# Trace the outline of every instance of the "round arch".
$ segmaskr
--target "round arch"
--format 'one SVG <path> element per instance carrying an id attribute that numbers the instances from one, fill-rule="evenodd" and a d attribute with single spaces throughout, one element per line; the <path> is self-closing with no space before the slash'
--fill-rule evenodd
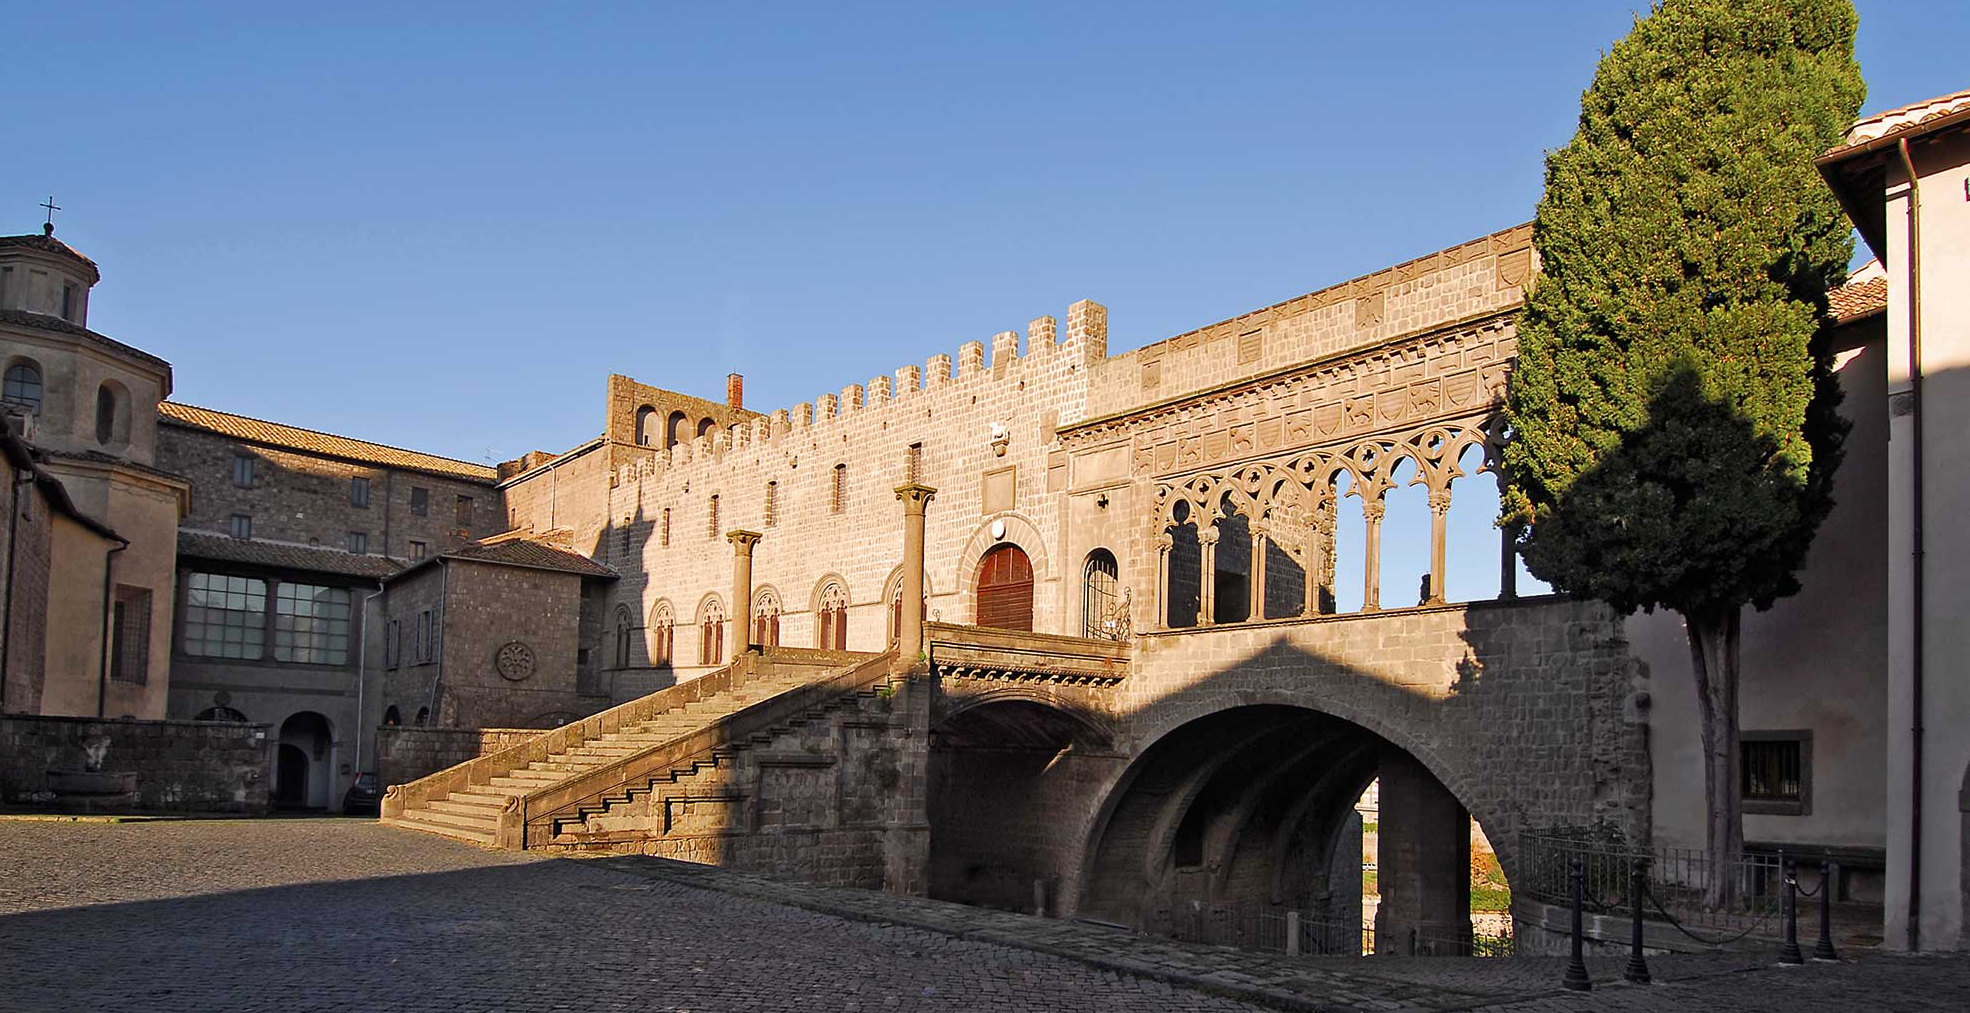
<path id="1" fill-rule="evenodd" d="M 1045 548 L 1045 541 L 1038 527 L 1031 519 L 1016 511 L 1006 511 L 984 518 L 975 528 L 958 556 L 951 585 L 957 597 L 955 612 L 966 621 L 976 613 L 976 587 L 980 568 L 987 553 L 1000 544 L 1012 544 L 1025 553 L 1033 573 L 1035 613 L 1033 625 L 1036 631 L 1054 632 L 1051 604 L 1039 590 L 1042 586 L 1059 579 Z"/>
<path id="2" fill-rule="evenodd" d="M 276 746 L 276 760 L 273 793 L 275 804 L 287 808 L 324 809 L 331 807 L 334 770 L 334 735 L 332 725 L 327 717 L 316 711 L 298 711 L 287 717 L 280 726 Z"/>
<path id="3" fill-rule="evenodd" d="M 1217 778 L 1248 787 L 1244 805 L 1258 805 L 1260 794 L 1273 790 L 1271 837 L 1237 841 L 1249 828 L 1251 809 L 1220 808 L 1217 832 L 1250 849 L 1238 857 L 1257 863 L 1240 874 L 1247 887 L 1262 879 L 1267 898 L 1290 897 L 1288 860 L 1325 871 L 1353 801 L 1376 775 L 1378 754 L 1426 773 L 1488 834 L 1507 879 L 1516 880 L 1517 864 L 1510 841 L 1518 819 L 1484 796 L 1427 742 L 1347 703 L 1290 691 L 1252 689 L 1212 694 L 1138 716 L 1126 763 L 1112 769 L 1090 793 L 1099 803 L 1087 811 L 1073 837 L 1077 851 L 1063 860 L 1072 871 L 1073 896 L 1065 899 L 1063 914 L 1145 924 L 1180 900 L 1173 851 L 1182 823 Z M 1217 761 L 1214 754 L 1270 730 L 1273 743 L 1249 754 L 1261 762 L 1240 773 L 1235 760 Z M 1198 869 L 1200 896 L 1221 897 L 1231 869 Z M 1154 893 L 1163 906 L 1131 907 L 1123 898 Z M 1324 738 L 1331 747 L 1291 754 L 1313 734 Z M 1179 762 L 1186 747 L 1203 757 Z M 1276 723 L 1266 728 L 1251 721 L 1267 716 Z"/>

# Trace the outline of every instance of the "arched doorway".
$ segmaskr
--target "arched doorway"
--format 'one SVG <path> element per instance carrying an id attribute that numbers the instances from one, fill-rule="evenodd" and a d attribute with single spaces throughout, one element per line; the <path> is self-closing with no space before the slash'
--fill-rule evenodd
<path id="1" fill-rule="evenodd" d="M 330 805 L 331 777 L 333 772 L 332 733 L 327 719 L 318 712 L 304 711 L 290 716 L 281 726 L 277 750 L 273 803 L 282 808 L 324 809 Z"/>
<path id="2" fill-rule="evenodd" d="M 1102 783 L 1115 764 L 1109 733 L 1092 719 L 1034 700 L 1010 696 L 972 705 L 936 723 L 930 731 L 927 806 L 930 829 L 929 893 L 933 898 L 1009 910 L 1034 911 L 1036 882 L 1040 885 L 1038 903 L 1054 914 L 1060 885 L 1073 871 L 1062 866 L 1066 853 L 1052 844 L 1059 839 L 1059 813 L 1072 810 L 1088 783 Z"/>
<path id="3" fill-rule="evenodd" d="M 1307 952 L 1359 953 L 1365 941 L 1378 952 L 1468 953 L 1471 944 L 1472 820 L 1460 800 L 1414 755 L 1369 730 L 1335 716 L 1302 707 L 1253 704 L 1219 711 L 1174 728 L 1131 761 L 1100 809 L 1082 859 L 1076 915 L 1153 934 L 1209 942 L 1237 943 L 1224 931 L 1299 910 Z M 1367 835 L 1357 805 L 1370 783 L 1378 784 L 1379 814 Z M 1375 881 L 1364 882 L 1364 835 L 1375 844 Z"/>
<path id="4" fill-rule="evenodd" d="M 1010 543 L 1000 543 L 992 548 L 982 557 L 978 573 L 975 623 L 980 626 L 1010 630 L 1031 631 L 1033 626 L 1034 579 L 1030 561 L 1022 549 Z"/>

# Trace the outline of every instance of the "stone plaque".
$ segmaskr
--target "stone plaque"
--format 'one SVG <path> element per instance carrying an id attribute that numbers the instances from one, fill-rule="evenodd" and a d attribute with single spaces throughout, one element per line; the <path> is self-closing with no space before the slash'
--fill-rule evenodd
<path id="1" fill-rule="evenodd" d="M 982 513 L 989 514 L 1012 510 L 1016 501 L 1016 465 L 984 473 L 982 485 Z"/>

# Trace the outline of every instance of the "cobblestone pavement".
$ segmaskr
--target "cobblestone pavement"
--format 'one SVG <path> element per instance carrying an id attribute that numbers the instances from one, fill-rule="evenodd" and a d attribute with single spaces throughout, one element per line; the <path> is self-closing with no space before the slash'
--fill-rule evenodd
<path id="1" fill-rule="evenodd" d="M 312 1011 L 321 1010 L 491 1011 L 960 1010 L 1610 1010 L 1731 1009 L 1781 1012 L 1970 1009 L 1970 958 L 1868 957 L 1847 963 L 1782 969 L 1741 957 L 1656 959 L 1654 987 L 1620 986 L 1618 960 L 1595 965 L 1596 991 L 1583 995 L 1555 990 L 1562 962 L 1544 958 L 1496 960 L 1282 957 L 1144 939 L 1096 927 L 851 890 L 821 888 L 652 859 L 553 860 L 484 850 L 360 821 L 327 819 L 128 823 L 50 823 L 0 820 L 0 1010 Z"/>

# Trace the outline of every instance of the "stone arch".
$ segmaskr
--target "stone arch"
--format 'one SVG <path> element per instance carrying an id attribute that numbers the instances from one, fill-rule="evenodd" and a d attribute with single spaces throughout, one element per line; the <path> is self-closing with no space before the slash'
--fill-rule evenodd
<path id="1" fill-rule="evenodd" d="M 26 409 L 33 414 L 40 414 L 46 394 L 45 373 L 40 363 L 31 357 L 17 355 L 6 359 L 4 370 L 0 372 L 0 401 Z"/>
<path id="2" fill-rule="evenodd" d="M 931 724 L 927 776 L 929 895 L 935 898 L 1006 909 L 1032 910 L 1036 882 L 1047 899 L 1054 897 L 1069 871 L 1060 865 L 1063 824 L 1058 818 L 1059 808 L 1071 804 L 1079 779 L 1071 768 L 1078 750 L 1105 751 L 1104 728 L 1095 716 L 1029 689 L 994 688 L 963 699 Z"/>
<path id="3" fill-rule="evenodd" d="M 1082 621 L 1078 636 L 1123 639 L 1126 635 L 1119 626 L 1127 621 L 1127 610 L 1120 586 L 1120 564 L 1115 554 L 1104 546 L 1097 546 L 1084 555 L 1077 598 Z"/>
<path id="4" fill-rule="evenodd" d="M 667 418 L 665 426 L 665 449 L 671 449 L 690 442 L 689 422 L 686 415 L 681 411 L 672 411 Z"/>
<path id="5" fill-rule="evenodd" d="M 276 748 L 274 796 L 277 804 L 294 808 L 325 809 L 333 807 L 338 800 L 333 797 L 335 773 L 335 738 L 332 724 L 326 716 L 316 711 L 304 710 L 289 715 L 279 727 Z"/>
<path id="6" fill-rule="evenodd" d="M 828 572 L 816 581 L 810 593 L 810 612 L 815 618 L 815 647 L 822 649 L 846 650 L 849 606 L 852 600 L 846 579 L 834 572 Z"/>
<path id="7" fill-rule="evenodd" d="M 1118 731 L 1112 721 L 1084 703 L 1044 685 L 1025 685 L 1015 684 L 994 687 L 974 692 L 952 693 L 947 689 L 939 695 L 940 703 L 932 717 L 933 728 L 956 719 L 977 708 L 1003 703 L 1026 702 L 1058 711 L 1081 726 L 1086 737 L 1083 741 L 1109 746 L 1117 739 Z"/>
<path id="8" fill-rule="evenodd" d="M 1091 802 L 1076 839 L 1077 853 L 1064 861 L 1075 869 L 1067 913 L 1159 931 L 1170 927 L 1148 924 L 1171 911 L 1174 900 L 1224 899 L 1234 876 L 1266 902 L 1294 906 L 1290 880 L 1289 863 L 1299 860 L 1302 870 L 1334 867 L 1338 835 L 1357 796 L 1374 775 L 1360 768 L 1368 755 L 1381 764 L 1409 762 L 1488 831 L 1508 880 L 1518 871 L 1507 832 L 1517 823 L 1499 801 L 1482 794 L 1422 736 L 1345 701 L 1330 700 L 1312 692 L 1247 687 L 1173 699 L 1133 718 L 1126 763 L 1092 786 Z M 1199 867 L 1194 899 L 1178 890 L 1172 852 L 1181 822 L 1221 776 L 1250 786 L 1243 817 L 1235 805 L 1217 813 L 1215 845 L 1221 848 L 1228 833 L 1249 868 Z M 1260 749 L 1249 754 L 1262 761 L 1241 772 L 1213 751 L 1182 765 L 1159 753 L 1185 735 L 1200 735 L 1194 742 L 1259 740 Z M 1159 902 L 1117 911 L 1116 879 L 1118 866 L 1138 892 Z M 1242 840 L 1261 800 L 1270 808 L 1271 835 Z M 1287 752 L 1308 738 L 1308 728 L 1319 732 L 1326 743 L 1294 759 Z M 1126 856 L 1103 846 L 1111 833 L 1143 844 Z M 1301 783 L 1322 796 L 1316 805 L 1288 805 Z M 1290 771 L 1304 760 L 1307 777 L 1289 784 L 1265 772 Z M 1280 724 L 1256 732 L 1237 723 L 1264 714 Z M 1468 853 L 1461 858 L 1459 886 L 1468 902 Z M 1346 769 L 1322 785 L 1318 773 L 1338 767 Z M 1281 793 L 1267 801 L 1258 796 L 1275 789 Z M 1215 734 L 1208 723 L 1221 722 Z"/>
<path id="9" fill-rule="evenodd" d="M 780 645 L 780 619 L 784 610 L 781 597 L 774 585 L 766 584 L 755 589 L 749 615 L 753 628 L 753 644 L 764 647 L 771 647 Z"/>
<path id="10" fill-rule="evenodd" d="M 390 727 L 396 727 L 401 726 L 402 722 L 401 714 L 399 708 L 393 704 L 386 708 L 383 717 L 383 725 Z"/>
<path id="11" fill-rule="evenodd" d="M 613 636 L 613 667 L 619 669 L 629 668 L 633 660 L 634 621 L 632 613 L 626 604 L 619 604 L 616 609 L 612 626 Z"/>
<path id="12" fill-rule="evenodd" d="M 705 666 L 715 666 L 723 663 L 725 655 L 725 627 L 728 616 L 722 597 L 713 591 L 701 598 L 696 614 L 699 642 L 698 664 Z"/>
<path id="13" fill-rule="evenodd" d="M 653 668 L 673 664 L 675 640 L 675 609 L 667 598 L 659 597 L 651 607 L 646 627 L 647 654 Z"/>
<path id="14" fill-rule="evenodd" d="M 703 437 L 712 433 L 716 430 L 716 423 L 711 417 L 704 417 L 697 423 L 695 436 L 699 437 Z"/>
<path id="15" fill-rule="evenodd" d="M 94 436 L 99 444 L 113 451 L 126 447 L 130 443 L 133 414 L 131 394 L 126 386 L 116 379 L 105 379 L 98 388 L 95 401 Z"/>
<path id="16" fill-rule="evenodd" d="M 898 636 L 897 621 L 900 615 L 900 606 L 898 602 L 901 592 L 902 568 L 900 564 L 892 569 L 884 581 L 882 595 L 879 600 L 885 617 L 885 643 L 894 642 Z M 942 610 L 931 610 L 928 604 L 934 593 L 931 577 L 927 566 L 923 578 L 927 620 L 937 620 Z"/>
<path id="17" fill-rule="evenodd" d="M 653 446 L 658 438 L 657 427 L 658 409 L 651 405 L 645 404 L 637 409 L 634 416 L 634 435 L 635 443 L 641 446 Z"/>
<path id="18" fill-rule="evenodd" d="M 1058 579 L 1045 548 L 1045 540 L 1036 523 L 1018 511 L 1007 511 L 984 518 L 975 528 L 957 558 L 952 586 L 958 598 L 954 612 L 967 623 L 976 610 L 976 587 L 980 567 L 987 552 L 1001 543 L 1015 545 L 1025 553 L 1032 569 L 1035 592 L 1034 628 L 1039 631 L 1053 632 L 1048 621 L 1053 617 L 1045 610 L 1046 596 L 1040 592 L 1040 587 Z M 995 535 L 994 528 L 1001 522 L 1004 528 Z"/>

